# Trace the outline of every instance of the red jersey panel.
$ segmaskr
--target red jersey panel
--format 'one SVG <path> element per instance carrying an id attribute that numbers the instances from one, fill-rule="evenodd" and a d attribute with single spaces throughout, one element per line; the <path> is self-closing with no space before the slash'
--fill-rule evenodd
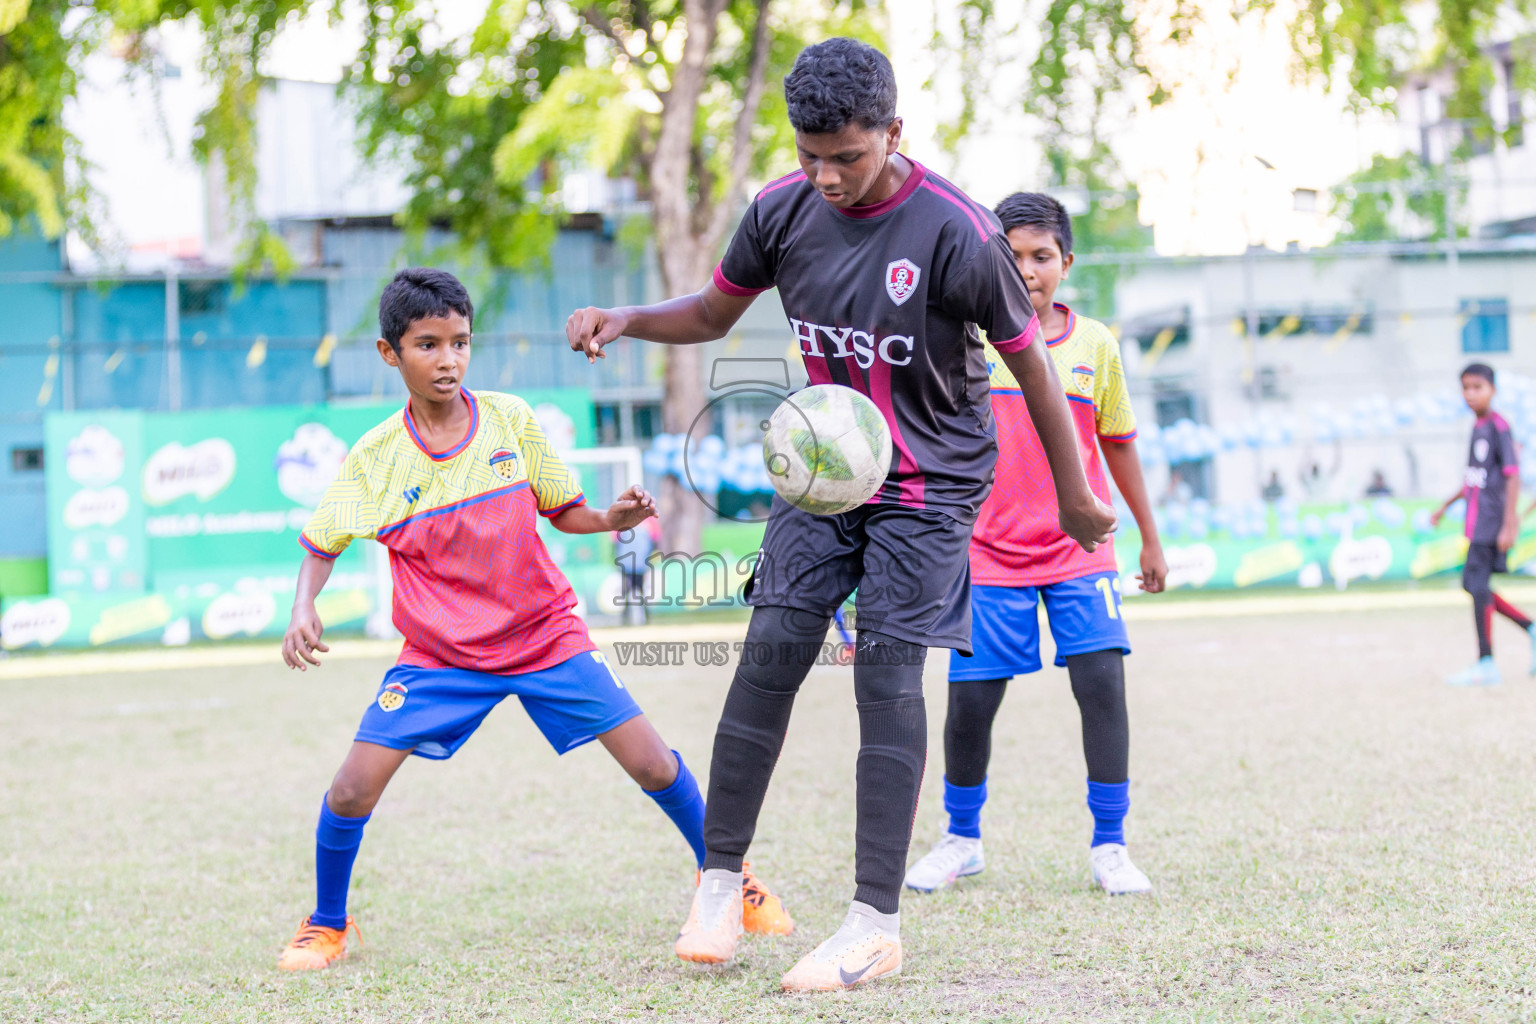
<path id="1" fill-rule="evenodd" d="M 988 358 L 999 453 L 993 490 L 980 511 L 970 548 L 973 583 L 1013 587 L 1042 585 L 1118 569 L 1111 541 L 1091 554 L 1059 530 L 1055 489 L 1047 461 L 1018 384 L 997 354 L 989 348 Z M 1134 439 L 1136 429 L 1116 340 L 1104 325 L 1059 306 L 1069 316 L 1066 332 L 1046 344 L 1068 399 L 1085 471 L 1092 492 L 1107 504 L 1110 500 L 1109 482 L 1098 449 L 1099 440 L 1124 442 Z"/>

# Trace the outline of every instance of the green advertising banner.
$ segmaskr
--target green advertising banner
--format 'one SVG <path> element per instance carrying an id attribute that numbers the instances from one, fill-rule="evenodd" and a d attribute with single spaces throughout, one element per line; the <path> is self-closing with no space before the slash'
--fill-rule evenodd
<path id="1" fill-rule="evenodd" d="M 178 413 L 102 412 L 52 414 L 45 424 L 50 596 L 0 602 L 0 643 L 7 649 L 123 643 L 183 643 L 191 640 L 281 636 L 303 553 L 297 536 L 353 445 L 366 431 L 401 411 L 397 404 L 270 407 Z M 327 628 L 362 627 L 383 591 L 366 545 L 357 544 L 338 559 L 321 604 Z M 522 392 L 558 451 L 590 445 L 594 435 L 592 398 L 579 388 Z M 570 567 L 578 593 L 590 604 L 613 571 L 608 538 L 564 538 L 550 538 L 558 560 Z"/>
<path id="2" fill-rule="evenodd" d="M 295 591 L 291 578 L 274 589 L 244 577 L 228 586 L 202 586 L 134 595 L 85 595 L 5 600 L 0 615 L 0 647 L 7 650 L 95 647 L 126 643 L 177 646 L 196 641 L 282 637 Z M 358 631 L 375 609 L 374 590 L 341 582 L 338 586 L 334 578 L 316 604 L 327 630 Z"/>
<path id="3" fill-rule="evenodd" d="M 145 508 L 138 484 L 142 455 L 142 413 L 105 411 L 99 413 L 50 415 L 45 422 L 45 461 L 49 586 L 52 594 L 144 591 L 147 584 L 148 568 L 144 528 Z"/>

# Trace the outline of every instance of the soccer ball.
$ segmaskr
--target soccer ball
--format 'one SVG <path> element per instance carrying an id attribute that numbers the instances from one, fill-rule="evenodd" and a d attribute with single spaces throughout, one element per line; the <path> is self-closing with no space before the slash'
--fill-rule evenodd
<path id="1" fill-rule="evenodd" d="M 892 454 L 891 432 L 879 408 L 865 395 L 842 385 L 820 384 L 796 392 L 779 405 L 767 422 L 763 446 L 765 466 L 774 490 L 788 502 L 805 511 L 820 515 L 834 515 L 864 504 L 886 481 Z"/>

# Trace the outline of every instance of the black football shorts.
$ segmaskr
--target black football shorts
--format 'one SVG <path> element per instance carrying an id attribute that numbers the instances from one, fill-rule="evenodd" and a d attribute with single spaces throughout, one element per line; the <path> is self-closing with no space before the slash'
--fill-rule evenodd
<path id="1" fill-rule="evenodd" d="M 807 513 L 775 496 L 757 564 L 743 592 L 748 604 L 759 607 L 787 607 L 829 617 L 856 591 L 856 627 L 877 631 L 921 646 L 950 648 L 968 656 L 971 652 L 970 580 L 969 545 L 973 528 L 940 511 L 893 505 L 866 505 L 832 517 Z"/>

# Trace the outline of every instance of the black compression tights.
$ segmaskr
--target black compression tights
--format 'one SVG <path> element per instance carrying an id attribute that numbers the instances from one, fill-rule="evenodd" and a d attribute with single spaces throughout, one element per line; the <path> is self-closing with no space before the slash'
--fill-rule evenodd
<path id="1" fill-rule="evenodd" d="M 1128 775 L 1128 719 L 1126 706 L 1122 652 L 1117 649 L 1065 657 L 1073 694 L 1080 708 L 1083 747 L 1090 781 L 1108 783 L 1126 782 Z M 944 737 L 946 778 L 953 786 L 974 787 L 985 781 L 990 758 L 992 725 L 1006 689 L 1006 680 L 951 682 Z"/>
<path id="2" fill-rule="evenodd" d="M 922 671 L 927 649 L 872 630 L 859 630 L 855 655 L 854 688 L 860 723 L 860 748 L 857 761 L 856 890 L 854 897 L 884 913 L 896 913 L 926 754 L 926 720 L 922 691 Z M 730 688 L 716 734 L 705 815 L 706 869 L 740 870 L 788 727 L 795 695 L 821 650 L 831 619 L 789 609 L 768 607 L 754 609 L 742 658 Z"/>

